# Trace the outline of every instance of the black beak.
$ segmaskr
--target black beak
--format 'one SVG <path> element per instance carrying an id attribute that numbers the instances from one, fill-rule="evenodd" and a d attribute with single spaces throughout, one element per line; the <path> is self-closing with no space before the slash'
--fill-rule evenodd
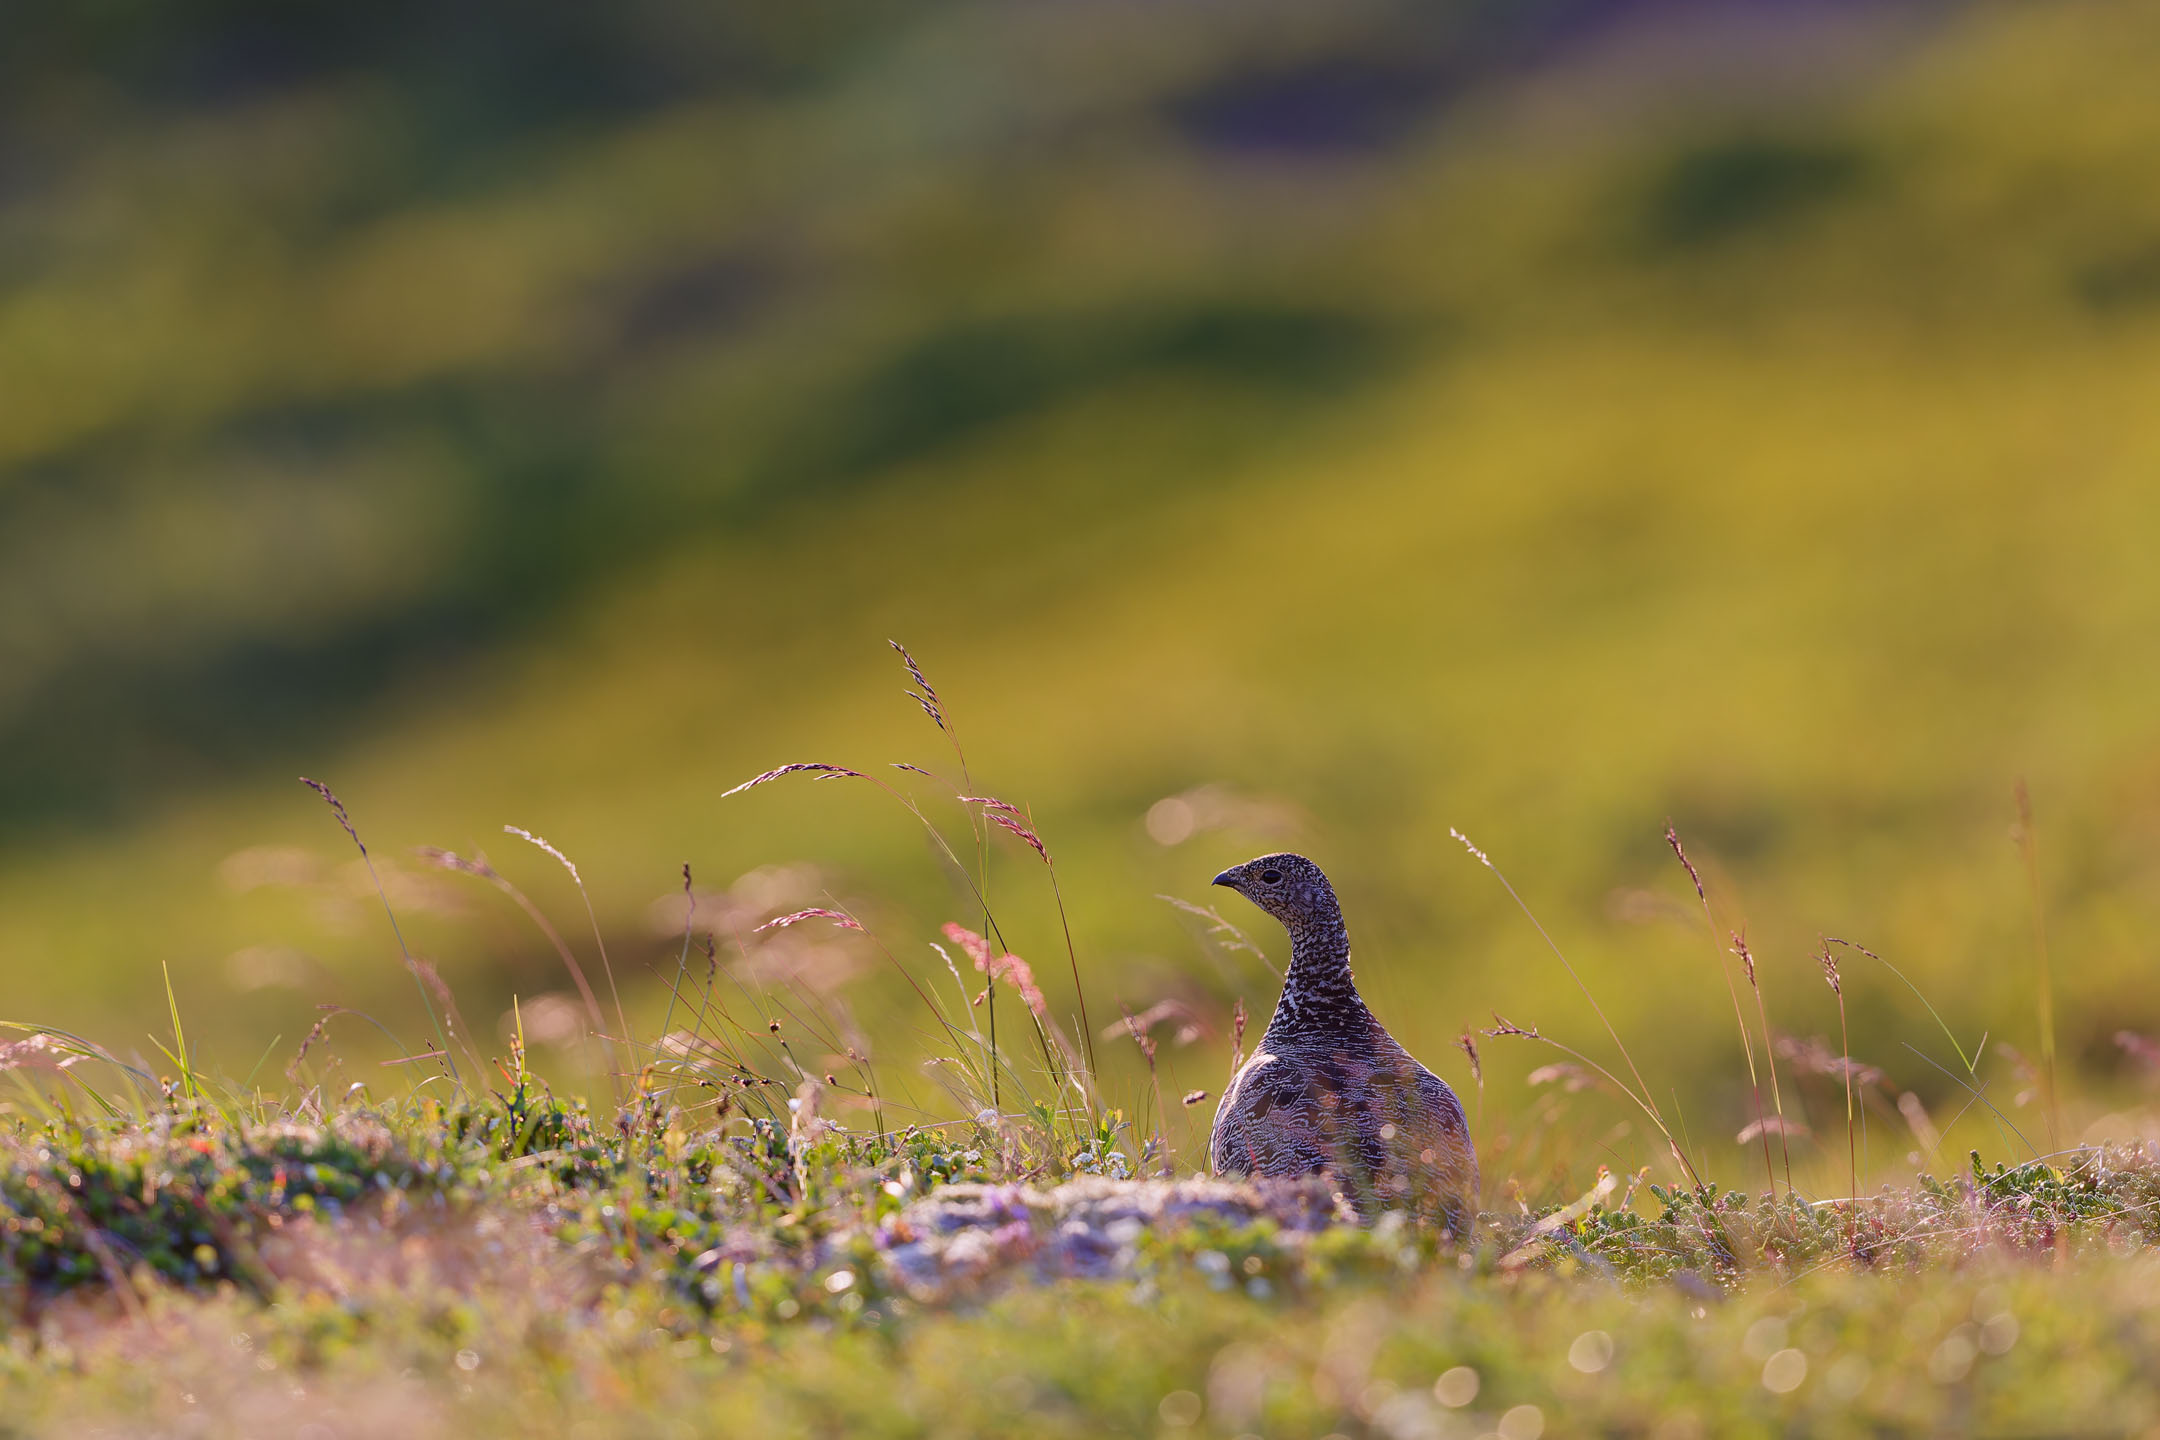
<path id="1" fill-rule="evenodd" d="M 1212 881 L 1212 885 L 1234 888 L 1238 872 L 1233 868 L 1220 873 Z"/>

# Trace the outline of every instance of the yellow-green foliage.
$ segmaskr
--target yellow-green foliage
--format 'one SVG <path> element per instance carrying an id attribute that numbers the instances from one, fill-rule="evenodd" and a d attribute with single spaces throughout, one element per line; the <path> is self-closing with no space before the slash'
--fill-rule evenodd
<path id="1" fill-rule="evenodd" d="M 244 1076 L 271 1034 L 274 1073 L 329 999 L 370 1009 L 415 1044 L 426 1026 L 352 854 L 292 773 L 327 775 L 385 868 L 409 938 L 448 978 L 486 1048 L 512 996 L 566 988 L 554 954 L 505 899 L 419 870 L 410 846 L 486 847 L 599 968 L 566 875 L 499 827 L 531 825 L 583 866 L 629 1003 L 655 1027 L 679 949 L 647 915 L 688 862 L 707 887 L 762 863 L 812 859 L 918 975 L 940 920 L 972 918 L 905 815 L 859 785 L 719 793 L 780 761 L 950 764 L 882 644 L 907 639 L 946 696 L 979 789 L 1027 802 L 1057 859 L 1096 1016 L 1183 994 L 1217 1033 L 1164 1055 L 1168 1093 L 1220 1086 L 1230 1001 L 1266 1012 L 1268 977 L 1255 963 L 1208 964 L 1157 891 L 1198 898 L 1219 864 L 1285 842 L 1319 856 L 1347 898 L 1363 986 L 1395 1033 L 1466 1089 L 1447 1042 L 1491 1010 L 1589 1044 L 1595 1024 L 1490 879 L 1447 836 L 1460 826 L 1525 888 L 1720 1174 L 1748 1108 L 1712 949 L 1660 837 L 1669 815 L 1707 866 L 1721 928 L 1748 925 L 1776 1028 L 1834 1036 L 1835 1011 L 1807 956 L 1821 930 L 1856 937 L 1913 975 L 1969 1049 L 1984 1030 L 2037 1053 L 2030 898 L 2005 833 L 2015 778 L 2031 781 L 2065 1060 L 2088 1070 L 2074 1131 L 2105 1109 L 2114 1030 L 2147 1023 L 2156 880 L 2160 462 L 2157 10 L 2119 1 L 1795 18 L 1796 30 L 1554 36 L 1529 64 L 1467 63 L 1384 143 L 1258 150 L 1218 134 L 1239 83 L 1337 53 L 1387 60 L 1401 12 L 964 7 L 793 41 L 782 80 L 525 130 L 439 158 L 419 94 L 350 74 L 187 111 L 48 107 L 49 167 L 0 211 L 0 711 L 13 756 L 0 925 L 10 1015 L 111 1035 L 166 1026 L 150 967 L 170 961 L 198 1066 Z M 1904 986 L 1857 960 L 1846 972 L 1856 1049 L 1948 1118 L 1969 1098 L 1903 1044 L 1955 1063 Z M 990 866 L 1012 940 L 1067 1015 L 1060 932 L 1036 858 L 999 837 Z M 882 959 L 848 993 L 884 1060 L 903 1073 L 927 1020 Z M 1141 827 L 1150 804 L 1207 782 L 1272 805 L 1168 847 Z M 1531 1052 L 1487 1048 L 1488 1114 L 1515 1114 Z M 306 656 L 321 674 L 291 692 L 260 678 L 262 656 Z M 1818 1137 L 1842 1128 L 1842 1100 L 1817 1082 L 1807 1101 Z M 1981 1067 L 2005 1113 L 2019 1082 L 1991 1049 Z M 1795 1155 L 1827 1187 L 1844 1157 Z M 354 1080 L 378 1076 L 355 1021 Z"/>

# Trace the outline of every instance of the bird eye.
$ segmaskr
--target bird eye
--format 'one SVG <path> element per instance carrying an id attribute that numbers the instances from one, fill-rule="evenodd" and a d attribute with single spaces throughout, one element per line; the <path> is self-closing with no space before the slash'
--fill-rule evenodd
<path id="1" fill-rule="evenodd" d="M 1272 868 L 1262 872 L 1260 877 L 1263 882 L 1271 885 L 1281 883 L 1282 875 L 1280 871 Z"/>

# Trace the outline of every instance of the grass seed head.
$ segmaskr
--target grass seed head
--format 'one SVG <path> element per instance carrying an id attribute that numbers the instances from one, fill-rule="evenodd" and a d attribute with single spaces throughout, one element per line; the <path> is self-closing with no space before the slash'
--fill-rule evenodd
<path id="1" fill-rule="evenodd" d="M 557 860 L 570 874 L 575 884 L 582 886 L 582 878 L 576 865 L 562 852 L 542 837 L 521 827 L 507 824 L 503 828 L 505 833 L 514 835 L 525 840 Z"/>
<path id="2" fill-rule="evenodd" d="M 327 784 L 302 775 L 299 782 L 315 791 L 329 806 L 338 822 L 365 858 L 367 852 L 365 844 L 361 841 L 344 805 Z"/>
<path id="3" fill-rule="evenodd" d="M 852 917 L 841 911 L 822 907 L 812 907 L 774 918 L 756 927 L 752 934 L 762 934 L 768 931 L 785 929 L 808 920 L 820 918 L 830 920 L 845 929 L 863 931 L 864 927 Z"/>
<path id="4" fill-rule="evenodd" d="M 861 772 L 842 766 L 819 762 L 792 762 L 762 773 L 722 793 L 723 799 L 794 773 L 811 773 L 822 779 L 843 778 L 865 778 Z"/>
<path id="5" fill-rule="evenodd" d="M 910 651 L 895 639 L 887 642 L 900 656 L 917 689 L 903 692 L 916 701 L 926 715 L 942 731 L 948 729 L 938 695 Z"/>
<path id="6" fill-rule="evenodd" d="M 1051 863 L 1045 844 L 1035 832 L 1008 814 L 993 811 L 988 818 L 1017 837 L 1035 851 L 1045 864 Z"/>
<path id="7" fill-rule="evenodd" d="M 434 867 L 496 882 L 500 877 L 482 854 L 468 859 L 448 850 L 428 845 L 415 847 L 415 854 L 424 862 Z"/>
<path id="8" fill-rule="evenodd" d="M 1699 873 L 1688 856 L 1674 826 L 1669 820 L 1665 839 L 1688 874 L 1698 894 L 1699 900 L 1707 906 L 1706 892 Z"/>

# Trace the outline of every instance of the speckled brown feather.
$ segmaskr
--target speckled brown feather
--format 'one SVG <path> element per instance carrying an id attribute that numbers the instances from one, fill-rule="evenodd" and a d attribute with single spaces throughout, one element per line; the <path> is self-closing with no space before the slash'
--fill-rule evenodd
<path id="1" fill-rule="evenodd" d="M 1254 1054 L 1225 1090 L 1216 1113 L 1210 1151 L 1212 1170 L 1277 1178 L 1324 1172 L 1367 1217 L 1381 1209 L 1406 1209 L 1439 1220 L 1460 1236 L 1468 1233 L 1479 1187 L 1476 1157 L 1462 1108 L 1452 1089 L 1408 1054 L 1366 1007 L 1351 978 L 1347 933 L 1331 887 L 1311 861 L 1288 854 L 1262 857 L 1216 877 L 1283 922 L 1292 940 L 1292 959 L 1278 1006 Z"/>

